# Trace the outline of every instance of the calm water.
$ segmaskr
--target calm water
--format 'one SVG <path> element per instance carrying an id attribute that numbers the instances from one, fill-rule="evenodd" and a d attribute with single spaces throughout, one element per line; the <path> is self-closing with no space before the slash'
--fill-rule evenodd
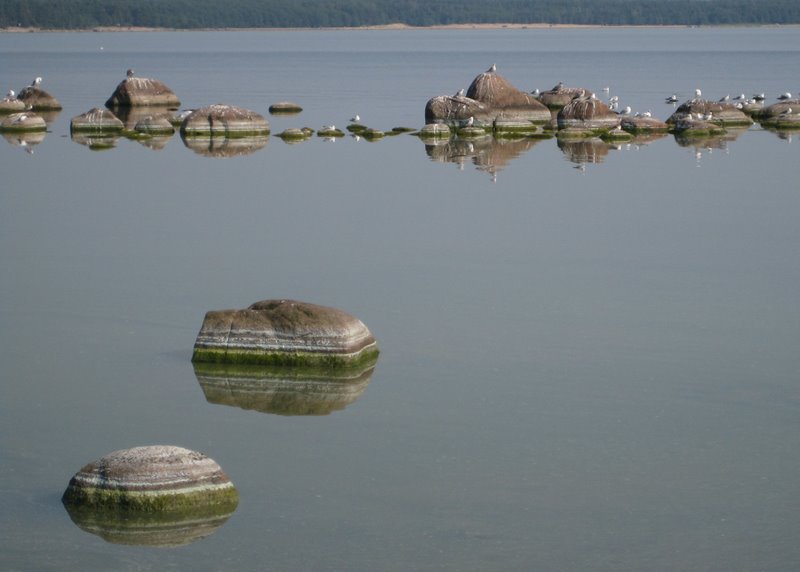
<path id="1" fill-rule="evenodd" d="M 797 570 L 800 565 L 800 245 L 799 134 L 776 135 L 757 126 L 725 140 L 679 145 L 671 135 L 646 144 L 562 149 L 553 139 L 449 157 L 405 134 L 373 144 L 351 138 L 287 145 L 274 136 L 262 150 L 232 158 L 207 158 L 188 149 L 176 135 L 159 152 L 125 139 L 110 151 L 95 152 L 69 139 L 69 118 L 103 104 L 129 67 L 169 84 L 188 108 L 221 101 L 261 111 L 276 101 L 294 100 L 306 108 L 301 116 L 270 119 L 274 133 L 296 126 L 344 125 L 355 112 L 371 127 L 422 126 L 425 101 L 434 95 L 454 93 L 494 62 L 509 81 L 526 91 L 563 82 L 619 95 L 622 103 L 665 119 L 674 109 L 662 101 L 673 92 L 686 99 L 698 86 L 708 96 L 800 91 L 800 29 L 545 30 L 356 32 L 0 34 L 0 90 L 20 89 L 38 75 L 65 107 L 34 152 L 0 141 L 0 364 L 0 570 L 560 570 Z M 188 360 L 204 313 L 282 296 L 338 307 L 363 319 L 383 348 L 375 373 L 356 400 L 328 415 L 290 416 L 244 409 L 208 399 Z M 241 503 L 230 520 L 205 539 L 173 549 L 112 544 L 74 525 L 58 499 L 79 467 L 115 449 L 161 442 L 203 451 L 219 462 L 240 490 Z"/>

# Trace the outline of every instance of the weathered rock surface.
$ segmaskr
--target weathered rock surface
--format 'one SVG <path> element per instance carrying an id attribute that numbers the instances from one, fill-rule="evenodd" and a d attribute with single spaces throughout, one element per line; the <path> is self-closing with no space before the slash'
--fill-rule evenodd
<path id="1" fill-rule="evenodd" d="M 180 101 L 176 94 L 161 81 L 149 78 L 131 76 L 121 81 L 105 104 L 108 108 L 146 106 L 160 106 L 177 109 L 180 105 Z"/>
<path id="2" fill-rule="evenodd" d="M 11 114 L 5 117 L 0 123 L 0 131 L 5 132 L 32 132 L 45 131 L 47 127 L 44 119 L 34 112 L 24 112 Z"/>
<path id="3" fill-rule="evenodd" d="M 378 345 L 368 328 L 358 319 L 338 309 L 286 299 L 259 301 L 242 310 L 209 311 L 206 315 L 194 346 L 193 362 L 250 363 L 307 366 L 360 366 L 378 359 Z"/>
<path id="4" fill-rule="evenodd" d="M 506 121 L 512 121 L 534 123 L 548 123 L 551 118 L 549 111 L 530 94 L 521 91 L 509 83 L 505 78 L 493 71 L 488 71 L 478 75 L 470 85 L 465 96 L 460 95 L 450 96 L 437 96 L 427 102 L 425 110 L 425 119 L 428 124 L 441 122 L 457 126 L 463 126 L 464 122 L 472 118 L 475 126 L 492 126 L 498 117 L 502 117 Z"/>
<path id="5" fill-rule="evenodd" d="M 36 111 L 55 110 L 61 110 L 62 107 L 59 101 L 49 93 L 35 86 L 27 86 L 17 96 L 26 106 L 26 108 Z"/>
<path id="6" fill-rule="evenodd" d="M 579 93 L 558 112 L 557 119 L 558 126 L 561 130 L 565 128 L 598 129 L 612 129 L 618 125 L 621 119 L 605 103 L 595 98 Z"/>
<path id="7" fill-rule="evenodd" d="M 270 134 L 270 127 L 268 121 L 261 115 L 251 110 L 236 106 L 221 104 L 214 104 L 194 110 L 185 118 L 181 126 L 181 134 L 187 137 L 206 136 L 243 137 L 265 135 Z"/>
<path id="8" fill-rule="evenodd" d="M 216 462 L 201 453 L 174 446 L 155 445 L 118 450 L 84 466 L 71 480 L 62 498 L 64 504 L 110 510 L 141 512 L 176 512 L 191 513 L 203 507 L 219 506 L 225 509 L 233 509 L 238 503 L 238 493 L 228 477 Z"/>
<path id="9" fill-rule="evenodd" d="M 435 139 L 448 139 L 451 135 L 451 131 L 447 124 L 430 123 L 426 124 L 420 131 L 418 135 L 422 138 Z"/>
<path id="10" fill-rule="evenodd" d="M 370 382 L 374 369 L 373 364 L 363 368 L 327 369 L 257 366 L 246 366 L 222 364 L 194 363 L 195 374 L 208 402 L 278 415 L 326 415 L 343 409 L 358 399 Z"/>
<path id="11" fill-rule="evenodd" d="M 700 99 L 692 99 L 680 105 L 676 110 L 665 122 L 670 125 L 677 125 L 680 121 L 689 119 L 704 121 L 723 126 L 732 125 L 751 125 L 753 122 L 751 118 L 740 109 L 733 104 L 721 102 L 716 102 Z"/>
<path id="12" fill-rule="evenodd" d="M 108 133 L 121 131 L 124 127 L 123 122 L 119 119 L 108 109 L 94 108 L 85 113 L 71 119 L 71 132 L 104 132 Z"/>
<path id="13" fill-rule="evenodd" d="M 566 87 L 561 82 L 549 90 L 540 93 L 538 97 L 538 101 L 550 109 L 560 109 L 568 104 L 577 96 L 583 95 L 589 97 L 594 94 L 590 90 L 577 87 Z"/>

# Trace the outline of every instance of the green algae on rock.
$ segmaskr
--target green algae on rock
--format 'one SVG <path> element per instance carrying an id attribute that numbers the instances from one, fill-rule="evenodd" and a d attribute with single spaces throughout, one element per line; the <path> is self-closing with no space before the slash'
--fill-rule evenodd
<path id="1" fill-rule="evenodd" d="M 118 450 L 86 465 L 72 477 L 62 499 L 63 504 L 113 511 L 154 512 L 192 514 L 202 507 L 215 506 L 232 511 L 238 503 L 238 493 L 228 477 L 214 460 L 201 453 L 174 446 L 155 445 Z"/>
<path id="2" fill-rule="evenodd" d="M 373 374 L 375 361 L 360 368 L 320 368 L 198 363 L 193 364 L 196 377 L 208 402 L 264 413 L 289 416 L 299 415 L 318 416 L 341 410 L 357 400 L 365 390 Z"/>
<path id="3" fill-rule="evenodd" d="M 375 360 L 379 352 L 377 343 L 370 331 L 360 320 L 338 309 L 292 300 L 280 299 L 257 302 L 245 309 L 213 311 L 207 312 L 194 346 L 192 362 L 205 362 L 284 365 L 308 367 L 357 367 Z"/>

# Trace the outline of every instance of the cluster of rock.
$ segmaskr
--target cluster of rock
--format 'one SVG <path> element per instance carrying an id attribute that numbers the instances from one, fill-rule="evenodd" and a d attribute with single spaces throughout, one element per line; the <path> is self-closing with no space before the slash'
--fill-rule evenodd
<path id="1" fill-rule="evenodd" d="M 243 310 L 207 311 L 194 348 L 195 373 L 208 401 L 253 410 L 284 415 L 324 415 L 343 408 L 357 399 L 369 382 L 378 356 L 378 346 L 369 329 L 358 319 L 338 309 L 302 302 L 282 299 L 257 302 Z M 217 463 L 204 454 L 179 447 L 156 445 L 116 451 L 86 465 L 73 476 L 61 498 L 71 518 L 78 526 L 111 542 L 159 546 L 174 546 L 191 542 L 208 535 L 224 523 L 236 508 L 239 498 L 237 490 Z"/>

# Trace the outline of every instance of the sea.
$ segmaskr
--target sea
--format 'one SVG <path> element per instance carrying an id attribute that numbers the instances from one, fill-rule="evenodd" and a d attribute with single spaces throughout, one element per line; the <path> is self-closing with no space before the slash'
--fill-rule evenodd
<path id="1" fill-rule="evenodd" d="M 800 92 L 800 27 L 572 28 L 0 33 L 0 96 L 35 79 L 64 105 L 37 139 L 2 134 L 0 154 L 0 570 L 387 571 L 797 571 L 800 560 L 800 133 L 753 127 L 693 140 L 667 135 L 619 143 L 549 139 L 483 140 L 470 145 L 435 145 L 405 132 L 375 140 L 352 136 L 287 143 L 274 135 L 293 127 L 347 126 L 355 115 L 373 129 L 422 128 L 427 100 L 456 93 L 491 66 L 521 91 L 546 90 L 562 81 L 664 120 L 676 110 L 664 99 L 764 94 L 769 105 L 783 92 Z M 206 311 L 248 306 L 264 299 L 292 299 L 343 309 L 368 325 L 382 349 L 377 365 L 356 381 L 239 380 L 194 370 L 192 347 Z M 215 521 L 74 520 L 60 499 L 72 476 L 84 465 L 116 450 L 145 445 L 175 445 L 204 453 L 220 464 L 240 493 L 237 510 Z M 181 98 L 181 110 L 222 102 L 254 110 L 268 118 L 273 134 L 254 145 L 192 147 L 176 135 L 156 142 L 123 138 L 98 146 L 70 136 L 70 119 L 104 104 L 128 70 L 166 83 Z M 304 108 L 298 115 L 270 115 L 270 104 L 292 101 Z"/>

